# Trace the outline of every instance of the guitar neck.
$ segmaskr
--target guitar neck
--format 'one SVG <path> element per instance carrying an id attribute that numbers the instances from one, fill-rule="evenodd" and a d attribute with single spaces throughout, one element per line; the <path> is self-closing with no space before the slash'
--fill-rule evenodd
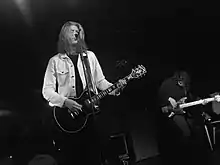
<path id="1" fill-rule="evenodd" d="M 101 91 L 100 93 L 96 95 L 91 98 L 91 102 L 95 103 L 96 102 L 98 101 L 113 91 L 118 88 L 119 88 L 118 85 L 119 87 L 119 82 L 117 82 L 105 90 Z M 129 75 L 125 77 L 121 80 L 125 80 L 127 82 L 133 78 Z"/>
<path id="2" fill-rule="evenodd" d="M 179 105 L 180 108 L 184 108 L 196 105 L 201 104 L 205 102 L 207 102 L 207 103 L 215 100 L 215 98 L 208 98 L 206 99 L 202 99 L 200 100 L 187 103 L 186 103 Z"/>

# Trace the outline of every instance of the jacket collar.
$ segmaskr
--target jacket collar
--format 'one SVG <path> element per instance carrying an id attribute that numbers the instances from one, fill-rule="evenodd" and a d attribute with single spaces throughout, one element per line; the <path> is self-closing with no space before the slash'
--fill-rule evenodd
<path id="1" fill-rule="evenodd" d="M 62 60 L 69 59 L 69 58 L 65 52 L 65 54 L 61 54 L 60 52 L 59 56 Z"/>

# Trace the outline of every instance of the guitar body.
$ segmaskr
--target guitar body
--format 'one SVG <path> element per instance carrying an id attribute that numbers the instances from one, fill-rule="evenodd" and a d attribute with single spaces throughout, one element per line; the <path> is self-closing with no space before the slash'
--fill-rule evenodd
<path id="1" fill-rule="evenodd" d="M 185 103 L 181 101 L 183 100 L 181 100 L 177 102 L 178 104 L 179 105 L 175 108 L 172 106 L 171 105 L 160 108 L 163 110 L 161 111 L 169 114 L 168 117 L 172 117 L 177 114 L 182 114 L 187 113 L 182 109 L 189 107 L 201 104 L 205 105 L 206 104 L 210 102 L 216 101 L 216 99 L 219 103 L 220 101 L 220 96 L 218 95 L 210 98 L 202 99 L 196 101 Z"/>
<path id="2" fill-rule="evenodd" d="M 92 113 L 93 115 L 93 111 L 94 111 L 96 115 L 100 110 L 98 108 L 98 103 L 97 103 L 94 105 L 90 104 L 89 101 L 89 92 L 85 91 L 84 91 L 79 98 L 68 98 L 74 100 L 78 103 L 82 105 L 82 112 L 80 111 L 78 115 L 76 115 L 67 108 L 54 107 L 53 112 L 54 118 L 57 124 L 61 130 L 67 133 L 76 133 L 83 129 L 86 125 L 88 118 Z M 95 94 L 91 92 L 92 97 Z"/>
<path id="3" fill-rule="evenodd" d="M 162 107 L 162 111 L 164 112 L 165 116 L 170 117 L 174 116 L 174 114 L 177 115 L 181 115 L 185 114 L 185 111 L 182 111 L 184 110 L 177 107 L 178 108 L 174 108 L 170 105 L 168 106 Z"/>

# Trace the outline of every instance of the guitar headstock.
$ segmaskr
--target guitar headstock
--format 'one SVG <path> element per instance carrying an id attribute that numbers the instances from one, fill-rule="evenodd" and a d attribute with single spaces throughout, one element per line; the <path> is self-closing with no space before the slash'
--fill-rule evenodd
<path id="1" fill-rule="evenodd" d="M 143 76 L 147 73 L 146 68 L 142 65 L 138 65 L 136 68 L 132 69 L 132 71 L 130 75 L 132 78 L 139 78 Z"/>
<path id="2" fill-rule="evenodd" d="M 220 102 L 220 95 L 218 94 L 214 96 L 215 101 Z"/>
<path id="3" fill-rule="evenodd" d="M 216 92 L 209 95 L 215 99 L 215 101 L 220 102 L 220 93 L 218 92 Z"/>

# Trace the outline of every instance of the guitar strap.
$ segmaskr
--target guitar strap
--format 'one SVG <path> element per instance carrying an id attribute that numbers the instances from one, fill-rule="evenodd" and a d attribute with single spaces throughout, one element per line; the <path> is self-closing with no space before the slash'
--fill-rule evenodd
<path id="1" fill-rule="evenodd" d="M 94 92 L 96 91 L 94 87 L 94 83 L 93 85 L 92 80 L 91 68 L 90 67 L 87 53 L 83 54 L 80 54 L 81 59 L 83 67 L 85 77 L 88 91 L 92 91 Z"/>
<path id="2" fill-rule="evenodd" d="M 86 85 L 87 83 L 86 87 L 89 94 L 89 98 L 91 99 L 92 95 L 91 96 L 91 91 L 96 92 L 94 85 L 94 83 L 92 83 L 93 78 L 92 80 L 91 68 L 90 67 L 87 53 L 86 52 L 82 53 L 84 52 L 80 53 L 80 55 L 83 67 L 85 77 L 86 81 Z M 95 106 L 93 104 L 92 106 L 93 116 L 95 116 L 95 114 L 94 110 Z"/>

